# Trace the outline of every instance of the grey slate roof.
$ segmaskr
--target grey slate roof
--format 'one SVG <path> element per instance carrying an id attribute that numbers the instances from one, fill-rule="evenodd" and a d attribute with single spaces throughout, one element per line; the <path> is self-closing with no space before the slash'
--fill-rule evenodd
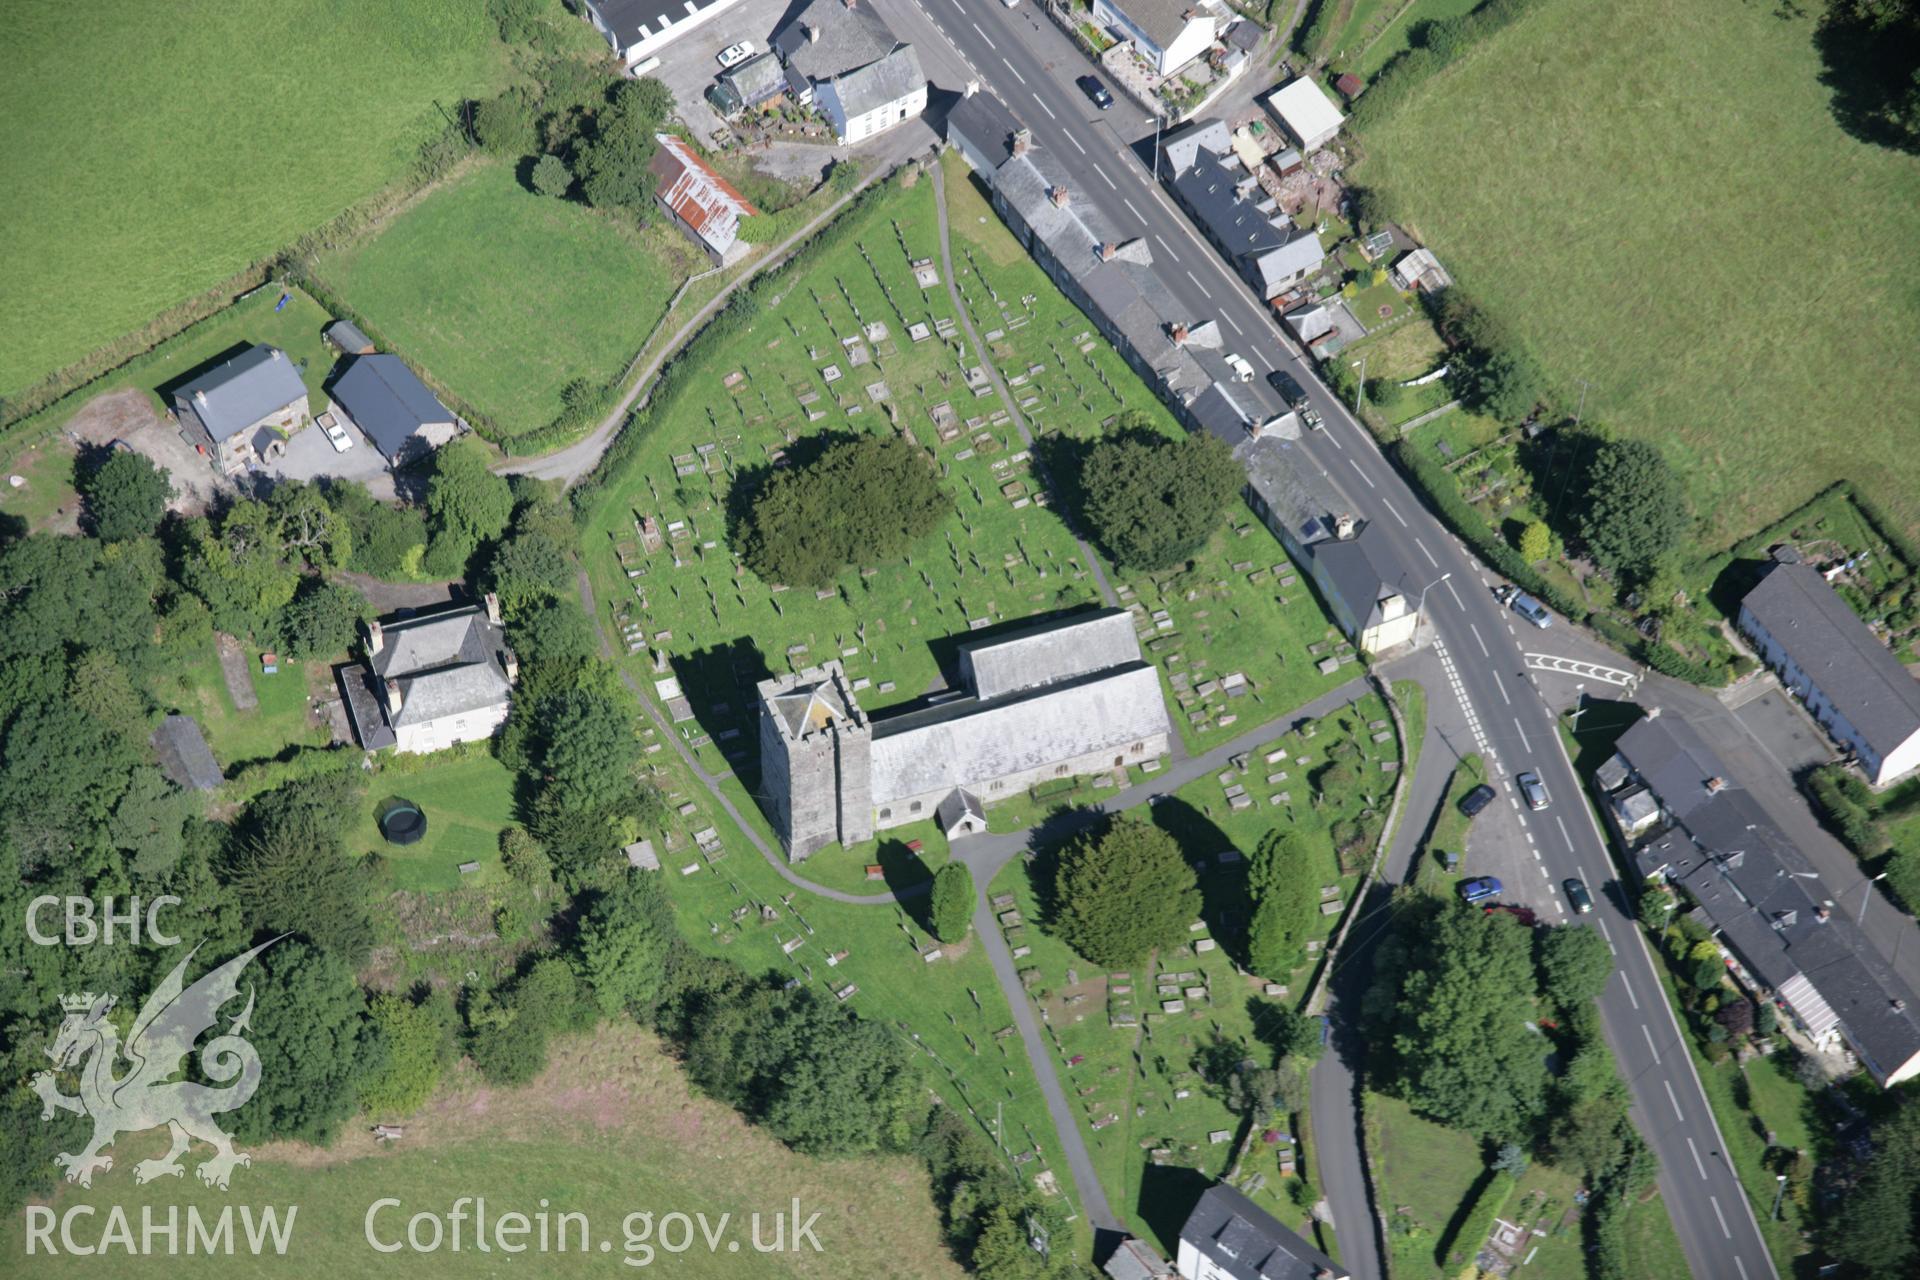
<path id="1" fill-rule="evenodd" d="M 1218 1183 L 1203 1194 L 1181 1231 L 1181 1239 L 1207 1257 L 1224 1274 L 1239 1280 L 1313 1280 L 1321 1274 L 1344 1279 L 1349 1273 L 1236 1189 Z"/>
<path id="2" fill-rule="evenodd" d="M 917 88 L 925 85 L 927 79 L 912 45 L 900 45 L 876 61 L 834 79 L 833 88 L 848 118 L 857 117 L 907 97 Z"/>
<path id="3" fill-rule="evenodd" d="M 504 667 L 508 656 L 502 628 L 489 619 L 482 605 L 470 604 L 428 615 L 382 622 L 383 645 L 370 659 L 370 665 L 377 678 L 399 684 L 402 707 L 392 723 L 398 727 L 498 705 L 510 698 L 511 686 Z"/>
<path id="4" fill-rule="evenodd" d="M 331 323 L 324 331 L 324 337 L 343 353 L 348 355 L 369 354 L 374 351 L 374 344 L 359 328 L 350 321 L 342 319 Z"/>
<path id="5" fill-rule="evenodd" d="M 843 0 L 811 0 L 788 24 L 773 35 L 773 45 L 787 63 L 815 82 L 832 80 L 882 59 L 900 43 L 892 31 L 870 4 L 857 4 L 850 9 Z"/>
<path id="6" fill-rule="evenodd" d="M 276 412 L 307 398 L 307 390 L 290 358 L 279 348 L 258 344 L 178 388 L 173 394 L 176 402 L 192 410 L 215 442 L 222 442 Z"/>
<path id="7" fill-rule="evenodd" d="M 1193 122 L 1166 134 L 1162 140 L 1163 164 L 1165 172 L 1178 175 L 1186 172 L 1204 151 L 1223 156 L 1232 150 L 1231 134 L 1225 121 L 1217 118 Z"/>
<path id="8" fill-rule="evenodd" d="M 900 798 L 961 786 L 979 786 L 989 780 L 1049 766 L 1097 751 L 1119 749 L 1170 730 L 1156 669 L 1138 662 L 989 701 L 966 698 L 873 721 L 872 792 L 876 807 Z"/>
<path id="9" fill-rule="evenodd" d="M 943 831 L 951 831 L 965 817 L 985 822 L 984 809 L 977 796 L 964 788 L 957 787 L 936 806 L 936 819 Z"/>
<path id="10" fill-rule="evenodd" d="M 731 86 L 745 105 L 752 106 L 768 100 L 787 90 L 786 72 L 772 52 L 763 52 L 732 68 L 722 72 L 719 78 Z"/>
<path id="11" fill-rule="evenodd" d="M 1361 629 L 1365 630 L 1384 620 L 1384 602 L 1391 597 L 1405 593 L 1403 587 L 1386 576 L 1395 564 L 1371 525 L 1367 523 L 1353 538 L 1329 539 L 1307 547 L 1307 555 L 1322 566 L 1338 594 L 1355 616 Z"/>
<path id="12" fill-rule="evenodd" d="M 983 90 L 962 97 L 953 105 L 946 117 L 946 127 L 950 139 L 957 134 L 965 139 L 972 149 L 988 159 L 990 165 L 996 169 L 1012 157 L 1012 137 L 1024 126 L 994 93 Z"/>
<path id="13" fill-rule="evenodd" d="M 1171 186 L 1212 238 L 1243 272 L 1253 273 L 1268 296 L 1297 275 L 1318 267 L 1325 257 L 1318 236 L 1312 229 L 1294 227 L 1282 214 L 1261 209 L 1265 194 L 1230 154 L 1214 145 L 1225 138 L 1225 125 L 1214 120 L 1194 135 L 1167 145 L 1169 159 L 1180 158 Z"/>
<path id="14" fill-rule="evenodd" d="M 616 36 L 622 50 L 638 43 L 645 37 L 658 34 L 672 24 L 683 24 L 693 16 L 688 10 L 710 8 L 716 0 L 586 0 Z"/>
<path id="15" fill-rule="evenodd" d="M 1251 487 L 1277 523 L 1299 547 L 1317 543 L 1332 536 L 1331 519 L 1342 503 L 1311 462 L 1285 441 L 1271 437 L 1264 437 L 1249 442 L 1239 451 Z"/>
<path id="16" fill-rule="evenodd" d="M 974 696 L 986 700 L 1140 660 L 1140 652 L 1131 615 L 1124 609 L 1106 608 L 1061 619 L 1054 619 L 978 642 L 960 645 L 960 669 Z"/>
<path id="17" fill-rule="evenodd" d="M 1733 951 L 1758 980 L 1789 1001 L 1798 1016 L 1818 1033 L 1836 1022 L 1866 1066 L 1882 1081 L 1920 1054 L 1920 999 L 1885 963 L 1850 918 L 1827 907 L 1828 889 L 1751 793 L 1736 784 L 1708 792 L 1704 779 L 1726 776 L 1724 766 L 1696 729 L 1671 714 L 1640 721 L 1618 740 L 1617 752 L 1658 797 L 1676 824 L 1639 847 L 1634 858 L 1642 874 L 1661 872 L 1690 892 Z"/>
<path id="18" fill-rule="evenodd" d="M 1920 731 L 1920 685 L 1858 617 L 1817 570 L 1805 563 L 1775 562 L 1741 602 L 1870 746 L 1884 757 Z"/>
<path id="19" fill-rule="evenodd" d="M 1111 7 L 1122 12 L 1156 45 L 1163 49 L 1173 42 L 1187 26 L 1187 14 L 1197 12 L 1203 19 L 1211 16 L 1199 8 L 1195 0 L 1107 0 Z"/>
<path id="20" fill-rule="evenodd" d="M 170 780 L 183 789 L 206 791 L 216 788 L 224 781 L 223 774 L 208 745 L 197 720 L 178 714 L 166 716 L 150 737 L 161 769 Z"/>
<path id="21" fill-rule="evenodd" d="M 330 388 L 330 395 L 387 458 L 395 459 L 418 429 L 428 424 L 451 424 L 455 417 L 397 355 L 379 354 L 352 358 Z"/>
<path id="22" fill-rule="evenodd" d="M 1103 1265 L 1103 1269 L 1112 1280 L 1158 1280 L 1176 1275 L 1173 1267 L 1144 1242 L 1130 1237 L 1120 1242 L 1113 1253 Z"/>

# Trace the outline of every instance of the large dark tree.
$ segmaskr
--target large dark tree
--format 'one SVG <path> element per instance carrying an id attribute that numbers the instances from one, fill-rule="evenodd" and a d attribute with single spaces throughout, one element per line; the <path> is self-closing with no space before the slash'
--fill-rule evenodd
<path id="1" fill-rule="evenodd" d="M 466 560 L 481 544 L 499 537 L 506 530 L 513 513 L 513 499 L 507 479 L 490 472 L 485 446 L 470 438 L 453 442 L 437 451 L 434 472 L 427 489 L 427 505 L 432 540 L 428 557 L 435 571 L 455 575 L 463 569 Z"/>
<path id="2" fill-rule="evenodd" d="M 1062 850 L 1055 882 L 1055 924 L 1062 938 L 1081 955 L 1107 968 L 1126 968 L 1143 960 L 1152 949 L 1171 947 L 1183 940 L 1202 903 L 1195 873 L 1172 837 L 1143 820 L 1122 816 L 1101 832 L 1080 837 Z"/>
<path id="3" fill-rule="evenodd" d="M 1830 0 L 1815 41 L 1826 67 L 1822 80 L 1833 92 L 1833 114 L 1843 129 L 1864 141 L 1912 153 L 1920 152 L 1920 0 Z"/>
<path id="4" fill-rule="evenodd" d="M 1683 483 L 1657 447 L 1645 441 L 1608 439 L 1599 442 L 1586 469 L 1578 519 L 1581 536 L 1596 562 L 1616 572 L 1635 577 L 1647 573 L 1662 554 L 1682 543 L 1691 529 L 1691 515 Z"/>
<path id="5" fill-rule="evenodd" d="M 277 1137 L 325 1145 L 337 1134 L 340 1124 L 357 1110 L 359 1086 L 382 1067 L 387 1045 L 366 1017 L 366 1001 L 349 965 L 339 957 L 293 938 L 273 944 L 251 967 L 259 988 L 248 1038 L 261 1057 L 260 1084 L 252 1099 L 234 1114 L 234 1136 L 249 1143 Z"/>
<path id="6" fill-rule="evenodd" d="M 666 956 L 679 941 L 670 906 L 654 873 L 632 872 L 594 900 L 580 922 L 577 965 L 601 1012 L 610 1015 L 625 1011 L 648 1019 L 661 997 Z"/>
<path id="7" fill-rule="evenodd" d="M 1483 914 L 1456 902 L 1411 916 L 1392 953 L 1378 966 L 1375 989 L 1368 997 L 1369 1016 L 1380 1020 L 1391 1038 L 1393 1061 L 1383 1064 L 1383 1081 L 1426 1116 L 1485 1138 L 1517 1141 L 1529 1136 L 1543 1111 L 1548 1083 L 1545 1040 L 1528 1026 L 1536 981 L 1529 931 L 1511 916 Z"/>
<path id="8" fill-rule="evenodd" d="M 758 490 L 736 532 L 742 558 L 764 581 L 813 588 L 829 585 L 846 568 L 897 559 L 940 524 L 953 508 L 927 454 L 902 435 L 856 437 L 831 444 L 810 463 L 774 473 Z"/>
<path id="9" fill-rule="evenodd" d="M 1078 479 L 1087 524 L 1108 555 L 1124 568 L 1154 571 L 1173 567 L 1198 551 L 1218 527 L 1246 478 L 1227 447 L 1212 436 L 1198 433 L 1171 438 L 1145 427 L 1124 427 L 1095 443 L 1086 453 Z"/>
<path id="10" fill-rule="evenodd" d="M 372 609 L 365 595 L 351 586 L 308 577 L 303 580 L 293 599 L 280 613 L 275 626 L 278 642 L 285 655 L 294 659 L 327 658 L 345 654 L 355 640 L 359 624 L 372 616 Z"/>
<path id="11" fill-rule="evenodd" d="M 579 146 L 575 168 L 588 202 L 600 208 L 623 208 L 643 215 L 649 208 L 657 181 L 649 165 L 658 146 L 654 134 L 672 105 L 672 95 L 658 80 L 625 80 L 615 87 L 610 104 L 599 112 L 593 136 Z"/>
<path id="12" fill-rule="evenodd" d="M 932 932 L 944 942 L 958 942 L 966 936 L 974 903 L 974 880 L 966 865 L 956 860 L 943 865 L 935 876 L 930 898 L 929 913 Z"/>
<path id="13" fill-rule="evenodd" d="M 1311 851 L 1304 836 L 1294 830 L 1274 831 L 1262 840 L 1250 862 L 1248 889 L 1254 905 L 1248 935 L 1249 965 L 1254 973 L 1270 978 L 1282 978 L 1305 961 L 1305 945 L 1315 930 L 1319 897 L 1310 865 Z"/>
<path id="14" fill-rule="evenodd" d="M 1597 931 L 1576 926 L 1559 926 L 1540 930 L 1536 937 L 1536 956 L 1542 994 L 1560 1008 L 1567 1009 L 1596 998 L 1610 980 L 1614 965 L 1612 953 L 1605 940 Z"/>
<path id="15" fill-rule="evenodd" d="M 171 486 L 166 473 L 140 454 L 122 449 L 112 451 L 98 465 L 81 468 L 78 487 L 85 501 L 84 521 L 88 531 L 103 541 L 114 542 L 152 535 L 164 513 Z"/>
<path id="16" fill-rule="evenodd" d="M 1839 1198 L 1824 1239 L 1828 1251 L 1857 1268 L 1857 1274 L 1870 1277 L 1912 1276 L 1920 1265 L 1920 1107 L 1910 1095 L 1903 1098 L 1892 1116 L 1874 1127 L 1871 1155 L 1864 1161 L 1848 1194 Z"/>
<path id="17" fill-rule="evenodd" d="M 1452 349 L 1449 359 L 1449 383 L 1469 407 L 1509 423 L 1525 416 L 1547 395 L 1544 375 L 1514 336 L 1457 288 L 1449 288 L 1438 295 L 1434 306 L 1436 326 Z"/>
<path id="18" fill-rule="evenodd" d="M 354 820 L 361 797 L 358 779 L 351 774 L 339 773 L 287 784 L 254 800 L 235 837 L 227 872 L 227 879 L 251 924 L 265 933 L 295 932 L 354 966 L 364 961 L 373 941 L 368 882 L 362 865 L 349 856 L 343 834 Z"/>
<path id="19" fill-rule="evenodd" d="M 918 1087 L 901 1041 L 888 1028 L 861 1020 L 829 1003 L 812 989 L 762 986 L 708 1011 L 687 1050 L 687 1068 L 696 1083 L 763 1124 L 795 1149 L 817 1155 L 838 1155 L 901 1147 L 908 1137 Z"/>

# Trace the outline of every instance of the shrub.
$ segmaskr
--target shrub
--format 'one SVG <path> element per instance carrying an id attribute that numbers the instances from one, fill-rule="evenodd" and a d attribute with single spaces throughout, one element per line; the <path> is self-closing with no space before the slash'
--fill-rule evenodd
<path id="1" fill-rule="evenodd" d="M 932 932 L 943 942 L 957 942 L 966 936 L 974 902 L 974 885 L 971 873 L 965 865 L 952 860 L 940 868 L 934 879 L 930 900 L 929 912 Z"/>
<path id="2" fill-rule="evenodd" d="M 551 154 L 542 154 L 534 165 L 531 176 L 533 188 L 540 194 L 555 198 L 565 196 L 572 184 L 572 173 L 559 157 Z"/>
<path id="3" fill-rule="evenodd" d="M 106 543 L 151 536 L 164 514 L 170 487 L 168 475 L 139 453 L 116 449 L 97 465 L 82 469 L 77 487 L 85 501 L 84 522 L 88 532 Z"/>
<path id="4" fill-rule="evenodd" d="M 1551 550 L 1551 533 L 1547 525 L 1542 521 L 1531 521 L 1521 530 L 1518 542 L 1518 549 L 1521 557 L 1531 564 L 1535 564 L 1547 558 Z"/>

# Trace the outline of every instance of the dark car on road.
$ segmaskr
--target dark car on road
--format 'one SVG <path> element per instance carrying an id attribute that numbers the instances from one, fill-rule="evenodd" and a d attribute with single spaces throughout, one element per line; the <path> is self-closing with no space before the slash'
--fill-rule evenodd
<path id="1" fill-rule="evenodd" d="M 1580 878 L 1569 878 L 1563 882 L 1563 889 L 1570 905 L 1577 914 L 1584 914 L 1593 911 L 1593 900 L 1587 887 Z"/>
<path id="2" fill-rule="evenodd" d="M 1103 111 L 1111 108 L 1114 104 L 1113 96 L 1103 83 L 1096 77 L 1091 75 L 1083 75 L 1076 80 L 1077 85 L 1096 106 Z"/>
<path id="3" fill-rule="evenodd" d="M 1496 794 L 1491 786 L 1483 784 L 1476 787 L 1464 795 L 1459 802 L 1459 808 L 1462 814 L 1470 818 L 1475 816 L 1492 802 Z"/>
<path id="4" fill-rule="evenodd" d="M 1285 371 L 1275 370 L 1270 376 L 1269 383 L 1291 409 L 1298 409 L 1306 400 L 1306 394 L 1300 383 Z"/>
<path id="5" fill-rule="evenodd" d="M 1463 900 L 1468 903 L 1474 903 L 1496 897 L 1504 890 L 1501 881 L 1495 877 L 1483 877 L 1463 882 L 1458 888 Z"/>

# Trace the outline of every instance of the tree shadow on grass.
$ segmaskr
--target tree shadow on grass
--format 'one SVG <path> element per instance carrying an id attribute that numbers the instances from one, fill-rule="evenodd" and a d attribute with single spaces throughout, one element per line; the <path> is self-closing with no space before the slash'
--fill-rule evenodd
<path id="1" fill-rule="evenodd" d="M 753 637 L 740 637 L 672 657 L 672 668 L 699 728 L 721 746 L 745 789 L 757 798 L 760 793 L 760 759 L 756 748 L 759 716 L 757 685 L 775 674 Z M 721 735 L 737 730 L 737 737 L 724 740 Z"/>
<path id="2" fill-rule="evenodd" d="M 1169 797 L 1150 807 L 1151 823 L 1174 838 L 1191 866 L 1195 867 L 1202 894 L 1201 915 L 1213 936 L 1223 945 L 1238 966 L 1247 964 L 1246 951 L 1249 859 L 1253 850 L 1240 849 L 1232 838 L 1195 806 L 1177 797 Z M 1240 855 L 1236 860 L 1222 861 L 1222 855 L 1230 850 Z"/>

